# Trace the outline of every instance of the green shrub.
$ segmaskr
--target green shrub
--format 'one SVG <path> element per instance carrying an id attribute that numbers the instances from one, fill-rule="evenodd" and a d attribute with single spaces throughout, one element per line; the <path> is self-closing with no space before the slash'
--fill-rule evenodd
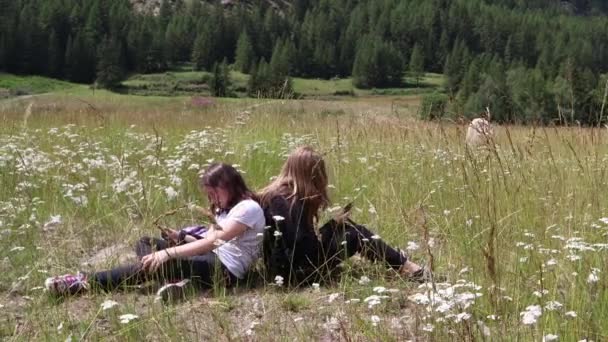
<path id="1" fill-rule="evenodd" d="M 424 95 L 422 98 L 421 106 L 419 112 L 419 117 L 424 120 L 433 120 L 442 119 L 446 114 L 446 110 L 448 102 L 448 97 L 447 95 L 435 92 L 430 94 Z"/>

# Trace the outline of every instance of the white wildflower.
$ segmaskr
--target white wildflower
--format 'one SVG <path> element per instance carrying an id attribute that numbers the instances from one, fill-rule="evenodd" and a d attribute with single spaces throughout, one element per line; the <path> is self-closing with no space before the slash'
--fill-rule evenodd
<path id="1" fill-rule="evenodd" d="M 558 339 L 558 336 L 553 334 L 548 334 L 544 336 L 542 341 L 545 342 L 554 341 Z"/>
<path id="2" fill-rule="evenodd" d="M 373 326 L 377 326 L 377 325 L 380 321 L 381 319 L 376 315 L 372 315 L 370 319 L 372 323 Z"/>
<path id="3" fill-rule="evenodd" d="M 411 241 L 408 241 L 407 245 L 406 250 L 411 251 L 415 251 L 419 249 L 419 245 L 415 242 Z"/>
<path id="4" fill-rule="evenodd" d="M 107 299 L 109 300 L 105 300 L 101 305 L 102 310 L 108 310 L 118 305 L 119 305 L 119 303 L 115 301 L 111 300 Z"/>
<path id="5" fill-rule="evenodd" d="M 380 236 L 376 234 L 376 235 L 371 236 L 372 239 L 376 240 L 380 239 Z"/>
<path id="6" fill-rule="evenodd" d="M 434 330 L 434 326 L 431 324 L 427 324 L 423 326 L 422 325 L 422 330 L 428 332 L 432 332 Z"/>
<path id="7" fill-rule="evenodd" d="M 277 275 L 274 280 L 275 284 L 278 286 L 282 286 L 284 283 L 284 278 L 282 276 L 278 275 Z"/>
<path id="8" fill-rule="evenodd" d="M 460 323 L 459 322 L 468 320 L 471 316 L 469 313 L 463 312 L 458 314 L 457 314 L 454 319 L 455 324 L 456 323 Z"/>
<path id="9" fill-rule="evenodd" d="M 122 324 L 126 324 L 135 319 L 139 318 L 139 316 L 132 314 L 124 314 L 120 316 L 119 315 L 120 323 Z"/>
<path id="10" fill-rule="evenodd" d="M 577 255 L 573 254 L 570 254 L 565 257 L 571 261 L 576 261 L 581 259 L 581 257 Z"/>
<path id="11" fill-rule="evenodd" d="M 274 215 L 273 218 L 276 222 L 279 222 L 284 220 L 286 219 L 282 216 L 278 215 Z"/>
<path id="12" fill-rule="evenodd" d="M 340 293 L 333 293 L 328 296 L 328 303 L 331 303 L 341 295 Z"/>
<path id="13" fill-rule="evenodd" d="M 244 333 L 248 336 L 250 336 L 254 335 L 254 331 L 255 327 L 256 326 L 260 323 L 256 321 L 255 321 L 251 323 L 248 330 Z"/>
<path id="14" fill-rule="evenodd" d="M 319 292 L 320 290 L 320 284 L 318 283 L 312 283 L 312 286 L 313 292 Z"/>
<path id="15" fill-rule="evenodd" d="M 577 313 L 573 311 L 569 311 L 565 313 L 565 316 L 573 318 L 576 318 L 577 317 Z"/>
<path id="16" fill-rule="evenodd" d="M 549 293 L 549 291 L 545 289 L 541 290 L 543 291 L 534 291 L 532 294 L 537 297 L 541 298 L 545 295 Z"/>
<path id="17" fill-rule="evenodd" d="M 275 230 L 273 234 L 275 237 L 279 237 L 282 236 L 282 232 L 278 231 L 280 230 Z"/>
<path id="18" fill-rule="evenodd" d="M 368 207 L 368 212 L 371 214 L 376 215 L 377 213 L 376 208 L 372 205 L 370 203 L 369 209 Z"/>
<path id="19" fill-rule="evenodd" d="M 168 199 L 171 200 L 175 199 L 178 195 L 178 192 L 171 186 L 169 186 L 165 188 L 164 191 Z"/>
<path id="20" fill-rule="evenodd" d="M 380 286 L 373 288 L 373 292 L 375 292 L 379 294 L 385 292 L 387 288 Z"/>
<path id="21" fill-rule="evenodd" d="M 369 308 L 373 308 L 372 307 L 381 303 L 381 299 L 380 296 L 376 295 L 372 295 L 364 299 L 364 302 L 367 303 Z"/>
<path id="22" fill-rule="evenodd" d="M 408 299 L 413 302 L 420 305 L 426 305 L 430 303 L 430 299 L 428 296 L 421 293 L 417 293 L 409 296 Z"/>
<path id="23" fill-rule="evenodd" d="M 44 224 L 43 228 L 46 228 L 44 229 L 55 227 L 62 223 L 62 220 L 61 215 L 51 215 L 50 220 Z"/>
<path id="24" fill-rule="evenodd" d="M 563 305 L 560 303 L 556 301 L 550 301 L 546 303 L 545 308 L 546 310 L 551 311 L 559 310 Z"/>
<path id="25" fill-rule="evenodd" d="M 445 313 L 451 310 L 452 308 L 452 304 L 447 302 L 442 302 L 436 309 L 436 311 L 441 313 Z"/>
<path id="26" fill-rule="evenodd" d="M 361 285 L 365 285 L 369 283 L 370 283 L 371 279 L 366 276 L 361 276 L 361 277 L 358 282 Z"/>
<path id="27" fill-rule="evenodd" d="M 599 269 L 595 268 L 593 268 L 587 279 L 587 283 L 595 283 L 599 281 L 599 277 L 598 274 L 600 271 Z"/>
<path id="28" fill-rule="evenodd" d="M 542 314 L 542 308 L 538 305 L 530 305 L 532 306 L 528 306 L 524 312 L 520 313 L 520 316 L 522 316 L 522 323 L 526 325 L 530 325 L 535 324 L 537 320 Z"/>

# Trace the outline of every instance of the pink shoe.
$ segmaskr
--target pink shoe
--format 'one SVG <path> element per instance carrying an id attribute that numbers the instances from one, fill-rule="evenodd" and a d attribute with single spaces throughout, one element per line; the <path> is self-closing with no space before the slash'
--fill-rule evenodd
<path id="1" fill-rule="evenodd" d="M 69 274 L 65 274 L 65 275 L 47 278 L 45 282 L 45 288 L 53 295 L 61 296 L 64 295 L 73 295 L 85 290 L 89 288 L 89 285 L 87 281 L 86 275 L 79 273 L 75 275 Z"/>

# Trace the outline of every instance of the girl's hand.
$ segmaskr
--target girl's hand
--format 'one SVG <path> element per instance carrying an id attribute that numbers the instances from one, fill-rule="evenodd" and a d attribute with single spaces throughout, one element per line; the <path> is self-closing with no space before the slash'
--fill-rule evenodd
<path id="1" fill-rule="evenodd" d="M 142 266 L 144 270 L 150 272 L 154 272 L 165 262 L 169 259 L 169 255 L 166 250 L 162 250 L 147 255 L 142 258 L 141 263 L 142 261 Z"/>
<path id="2" fill-rule="evenodd" d="M 179 239 L 179 232 L 175 230 L 171 229 L 166 229 L 163 231 L 166 237 L 175 243 L 177 243 Z"/>

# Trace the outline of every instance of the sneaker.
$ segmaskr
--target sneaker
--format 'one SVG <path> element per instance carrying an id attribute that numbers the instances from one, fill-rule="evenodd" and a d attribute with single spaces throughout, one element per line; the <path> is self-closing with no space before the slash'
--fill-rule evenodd
<path id="1" fill-rule="evenodd" d="M 185 299 L 187 294 L 187 290 L 189 287 L 190 279 L 184 279 L 180 281 L 172 283 L 168 283 L 163 286 L 159 288 L 156 294 L 156 299 L 165 302 L 177 301 Z"/>
<path id="2" fill-rule="evenodd" d="M 433 275 L 432 273 L 427 267 L 423 266 L 423 267 L 407 276 L 407 280 L 412 282 L 419 283 L 425 283 L 433 281 Z"/>
<path id="3" fill-rule="evenodd" d="M 60 296 L 69 295 L 73 295 L 85 290 L 89 288 L 86 275 L 79 273 L 75 275 L 69 274 L 53 277 L 47 278 L 45 282 L 45 287 L 48 292 L 53 295 Z"/>
<path id="4" fill-rule="evenodd" d="M 412 263 L 407 269 L 406 266 L 410 262 L 405 252 L 401 249 L 400 254 L 405 258 L 406 262 L 401 266 L 399 270 L 399 274 L 409 281 L 417 283 L 425 283 L 427 282 L 438 281 L 437 277 L 425 266 L 422 266 L 417 270 L 413 272 L 410 271 Z"/>

